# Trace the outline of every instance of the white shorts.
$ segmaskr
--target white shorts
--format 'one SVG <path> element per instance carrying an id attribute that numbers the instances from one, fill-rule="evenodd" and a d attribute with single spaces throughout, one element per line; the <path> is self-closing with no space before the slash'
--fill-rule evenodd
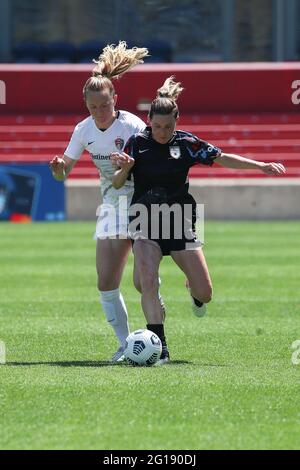
<path id="1" fill-rule="evenodd" d="M 128 238 L 128 217 L 129 209 L 133 193 L 133 186 L 125 186 L 117 191 L 112 186 L 103 191 L 103 202 L 98 211 L 97 210 L 98 219 L 96 225 L 96 231 L 93 239 L 101 238 L 99 239 L 110 238 Z"/>

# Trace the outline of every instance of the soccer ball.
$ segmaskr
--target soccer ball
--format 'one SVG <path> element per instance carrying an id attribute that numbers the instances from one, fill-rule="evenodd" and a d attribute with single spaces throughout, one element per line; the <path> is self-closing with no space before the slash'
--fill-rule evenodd
<path id="1" fill-rule="evenodd" d="M 126 347 L 124 353 L 125 358 L 128 363 L 132 365 L 137 365 L 141 366 L 143 365 L 150 366 L 156 363 L 160 358 L 162 350 L 162 344 L 160 338 L 156 334 L 151 331 L 147 329 L 141 329 L 133 332 L 127 337 L 126 342 Z"/>

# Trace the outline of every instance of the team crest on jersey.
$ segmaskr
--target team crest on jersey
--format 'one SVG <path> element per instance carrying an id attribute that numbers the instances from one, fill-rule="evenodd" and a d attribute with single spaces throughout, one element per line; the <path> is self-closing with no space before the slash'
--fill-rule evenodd
<path id="1" fill-rule="evenodd" d="M 171 157 L 175 159 L 179 159 L 181 157 L 181 153 L 180 148 L 179 146 L 170 146 L 170 149 L 169 147 Z"/>
<path id="2" fill-rule="evenodd" d="M 118 137 L 119 138 L 115 139 L 115 144 L 118 150 L 122 150 L 124 145 L 124 140 L 122 138 Z"/>

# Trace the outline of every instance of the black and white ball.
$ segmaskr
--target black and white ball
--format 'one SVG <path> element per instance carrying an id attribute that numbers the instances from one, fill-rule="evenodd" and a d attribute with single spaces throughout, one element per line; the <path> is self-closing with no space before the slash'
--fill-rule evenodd
<path id="1" fill-rule="evenodd" d="M 160 338 L 153 332 L 147 329 L 141 329 L 133 332 L 127 337 L 126 342 L 126 347 L 124 353 L 125 358 L 128 363 L 133 365 L 146 366 L 151 366 L 155 364 L 160 358 L 162 350 L 162 344 Z"/>

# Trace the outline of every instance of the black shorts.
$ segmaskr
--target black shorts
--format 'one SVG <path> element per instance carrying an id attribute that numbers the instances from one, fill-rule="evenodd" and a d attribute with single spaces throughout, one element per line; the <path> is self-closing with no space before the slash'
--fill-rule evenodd
<path id="1" fill-rule="evenodd" d="M 192 241 L 187 242 L 183 240 L 168 240 L 156 239 L 146 240 L 142 239 L 145 243 L 150 242 L 157 244 L 158 248 L 160 249 L 163 256 L 167 256 L 171 254 L 172 251 L 194 250 L 202 247 L 203 243 L 195 237 Z M 139 239 L 131 239 L 132 245 Z"/>
<path id="2" fill-rule="evenodd" d="M 203 245 L 197 238 L 195 228 L 197 217 L 197 209 L 195 200 L 188 192 L 180 198 L 181 199 L 165 201 L 161 204 L 157 201 L 154 203 L 148 200 L 141 199 L 132 205 L 129 218 L 129 235 L 133 243 L 137 240 L 151 241 L 158 244 L 163 256 L 170 255 L 171 251 L 195 250 Z M 137 206 L 141 209 L 137 211 Z"/>

